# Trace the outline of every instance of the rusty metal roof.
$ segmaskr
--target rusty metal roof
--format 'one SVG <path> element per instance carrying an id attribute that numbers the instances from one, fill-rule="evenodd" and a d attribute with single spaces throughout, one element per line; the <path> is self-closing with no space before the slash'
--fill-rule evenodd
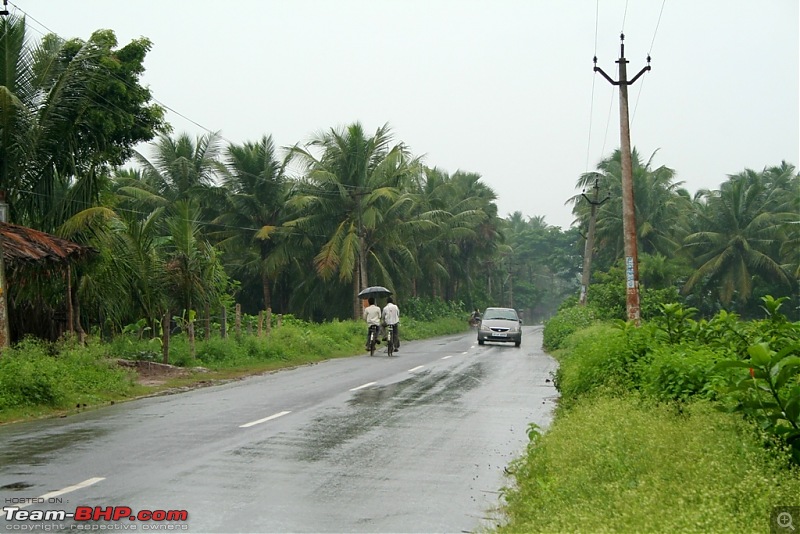
<path id="1" fill-rule="evenodd" d="M 13 263 L 26 262 L 38 262 L 47 261 L 59 263 L 63 263 L 83 257 L 93 251 L 90 247 L 86 247 L 70 241 L 33 229 L 8 223 L 0 223 L 0 234 L 2 238 L 3 254 L 4 261 Z"/>

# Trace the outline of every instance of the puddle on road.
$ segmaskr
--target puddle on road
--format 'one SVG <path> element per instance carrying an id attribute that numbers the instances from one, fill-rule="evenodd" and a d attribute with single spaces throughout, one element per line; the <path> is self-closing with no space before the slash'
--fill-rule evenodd
<path id="1" fill-rule="evenodd" d="M 406 409 L 428 405 L 446 406 L 455 402 L 466 392 L 479 386 L 486 372 L 483 362 L 477 362 L 460 372 L 423 372 L 396 383 L 358 390 L 348 402 L 349 410 L 332 409 L 330 414 L 316 418 L 299 443 L 298 458 L 307 461 L 316 461 L 327 457 L 331 451 L 366 434 L 378 426 L 391 426 L 396 422 L 398 413 Z"/>
<path id="2" fill-rule="evenodd" d="M 329 458 L 347 444 L 359 440 L 377 427 L 397 425 L 401 411 L 431 405 L 440 406 L 450 410 L 466 392 L 478 387 L 482 382 L 487 370 L 483 362 L 476 362 L 459 372 L 422 372 L 398 382 L 381 386 L 374 386 L 356 391 L 344 407 L 330 407 L 310 422 L 308 426 L 296 433 L 283 433 L 232 451 L 232 454 L 247 462 L 251 462 L 267 456 L 288 458 L 305 462 L 315 462 Z M 347 462 L 346 458 L 338 459 Z M 365 454 L 363 450 L 357 454 Z"/>
<path id="3" fill-rule="evenodd" d="M 88 445 L 96 438 L 105 434 L 106 430 L 99 428 L 78 428 L 73 430 L 45 435 L 37 434 L 32 438 L 12 439 L 5 443 L 0 451 L 0 465 L 43 465 L 65 449 L 78 444 Z"/>
<path id="4" fill-rule="evenodd" d="M 3 486 L 0 486 L 0 491 L 5 490 L 15 491 L 19 491 L 26 490 L 34 485 L 29 483 L 23 482 L 14 482 L 16 483 L 7 484 Z"/>

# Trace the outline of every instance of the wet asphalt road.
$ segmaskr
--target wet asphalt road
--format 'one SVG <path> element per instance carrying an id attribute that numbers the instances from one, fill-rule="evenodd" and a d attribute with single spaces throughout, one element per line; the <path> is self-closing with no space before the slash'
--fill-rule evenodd
<path id="1" fill-rule="evenodd" d="M 475 333 L 404 343 L 396 358 L 387 358 L 385 352 L 330 361 L 174 395 L 137 400 L 62 418 L 0 427 L 0 501 L 4 507 L 19 506 L 22 512 L 72 510 L 78 507 L 129 507 L 133 510 L 187 510 L 189 520 L 167 523 L 171 527 L 192 532 L 471 532 L 495 524 L 492 510 L 505 483 L 504 467 L 526 447 L 528 423 L 549 424 L 557 393 L 548 379 L 557 364 L 541 350 L 541 326 L 525 327 L 522 348 L 507 344 L 476 345 Z M 9 520 L 8 512 L 0 521 L 0 532 L 102 526 L 116 531 L 149 529 L 155 524 L 130 521 L 92 523 L 51 520 Z"/>

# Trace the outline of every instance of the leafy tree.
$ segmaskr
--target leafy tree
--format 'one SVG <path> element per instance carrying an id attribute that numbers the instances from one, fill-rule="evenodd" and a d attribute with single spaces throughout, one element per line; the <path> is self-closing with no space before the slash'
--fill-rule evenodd
<path id="1" fill-rule="evenodd" d="M 401 142 L 392 146 L 392 137 L 387 124 L 368 137 L 360 123 L 354 123 L 342 129 L 331 129 L 316 136 L 304 147 L 297 145 L 291 148 L 292 159 L 307 172 L 299 181 L 289 203 L 300 215 L 285 224 L 301 234 L 314 234 L 324 236 L 322 245 L 313 260 L 314 270 L 324 280 L 329 280 L 335 276 L 342 282 L 352 282 L 353 317 L 360 317 L 361 302 L 357 295 L 360 289 L 369 285 L 370 277 L 368 259 L 375 261 L 381 248 L 398 246 L 399 241 L 389 236 L 392 226 L 386 216 L 396 203 L 401 202 L 401 185 L 412 170 L 414 164 L 406 147 Z"/>
<path id="2" fill-rule="evenodd" d="M 483 296 L 477 297 L 478 287 L 484 287 L 483 279 L 488 280 L 489 273 L 498 262 L 490 261 L 499 250 L 511 251 L 503 246 L 504 238 L 501 232 L 501 221 L 497 216 L 496 193 L 482 181 L 479 174 L 459 171 L 451 175 L 435 168 L 426 168 L 413 193 L 414 205 L 414 219 L 419 222 L 414 238 L 417 261 L 414 286 L 418 292 L 450 300 L 462 300 L 476 304 L 476 300 L 491 302 L 489 287 L 482 291 Z"/>
<path id="3" fill-rule="evenodd" d="M 122 163 L 138 143 L 152 139 L 157 132 L 166 130 L 163 108 L 150 102 L 151 92 L 139 84 L 144 58 L 151 45 L 147 39 L 138 39 L 119 49 L 113 32 L 106 30 L 95 32 L 87 42 L 76 39 L 66 41 L 49 34 L 35 47 L 26 40 L 25 19 L 9 16 L 0 20 L 0 141 L 0 189 L 7 190 L 12 220 L 48 231 L 54 231 L 68 218 L 86 207 L 98 204 L 100 195 L 106 186 L 109 168 Z"/>
<path id="4" fill-rule="evenodd" d="M 702 191 L 698 199 L 697 230 L 686 237 L 684 246 L 692 255 L 696 269 L 687 281 L 684 290 L 689 291 L 699 285 L 716 288 L 722 304 L 729 304 L 736 298 L 742 306 L 752 295 L 755 277 L 776 282 L 787 291 L 792 283 L 788 272 L 780 262 L 780 249 L 787 234 L 786 226 L 797 219 L 797 214 L 786 210 L 785 189 L 778 187 L 772 187 L 768 178 L 763 174 L 747 170 L 729 178 L 718 191 Z"/>
<path id="5" fill-rule="evenodd" d="M 534 320 L 552 315 L 566 296 L 575 292 L 581 265 L 581 258 L 578 249 L 579 236 L 576 228 L 565 231 L 547 224 L 543 217 L 532 217 L 525 221 L 519 211 L 506 218 L 506 228 L 507 242 L 513 251 L 512 255 L 508 257 L 513 283 L 513 306 L 530 310 L 530 318 Z"/>
<path id="6" fill-rule="evenodd" d="M 688 193 L 680 187 L 684 182 L 675 182 L 675 171 L 664 166 L 653 169 L 652 163 L 655 153 L 645 163 L 635 148 L 632 152 L 632 168 L 638 251 L 642 253 L 659 254 L 670 257 L 678 250 L 688 227 L 691 204 Z M 586 188 L 594 185 L 595 179 L 599 179 L 601 188 L 608 191 L 610 199 L 597 209 L 596 244 L 598 269 L 607 269 L 618 259 L 624 257 L 624 234 L 623 229 L 621 153 L 617 149 L 612 156 L 600 162 L 597 166 L 599 173 L 591 172 L 581 175 L 576 186 Z M 591 205 L 582 201 L 581 195 L 576 195 L 568 201 L 574 204 L 573 213 L 581 227 L 587 228 Z"/>
<path id="7" fill-rule="evenodd" d="M 240 278 L 255 278 L 260 286 L 263 300 L 253 311 L 272 307 L 272 287 L 282 270 L 291 260 L 291 253 L 279 243 L 281 226 L 287 216 L 285 206 L 289 191 L 284 165 L 276 156 L 274 144 L 271 136 L 266 136 L 256 143 L 248 142 L 241 145 L 232 145 L 227 148 L 227 162 L 224 184 L 227 191 L 227 205 L 214 222 L 221 225 L 220 235 L 224 238 L 218 245 L 231 252 L 227 263 Z"/>

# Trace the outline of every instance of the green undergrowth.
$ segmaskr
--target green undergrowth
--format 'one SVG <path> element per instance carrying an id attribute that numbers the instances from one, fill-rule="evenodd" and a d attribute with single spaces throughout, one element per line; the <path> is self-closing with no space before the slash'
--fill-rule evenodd
<path id="1" fill-rule="evenodd" d="M 505 491 L 507 523 L 497 532 L 592 532 L 695 532 L 699 533 L 768 532 L 770 513 L 775 506 L 797 505 L 800 492 L 800 471 L 791 465 L 789 452 L 755 432 L 754 427 L 736 415 L 719 412 L 707 400 L 684 404 L 658 404 L 639 395 L 612 396 L 599 394 L 585 397 L 567 411 L 561 412 L 552 426 L 543 434 L 534 436 L 527 454 L 508 467 L 513 476 L 512 484 Z"/>

